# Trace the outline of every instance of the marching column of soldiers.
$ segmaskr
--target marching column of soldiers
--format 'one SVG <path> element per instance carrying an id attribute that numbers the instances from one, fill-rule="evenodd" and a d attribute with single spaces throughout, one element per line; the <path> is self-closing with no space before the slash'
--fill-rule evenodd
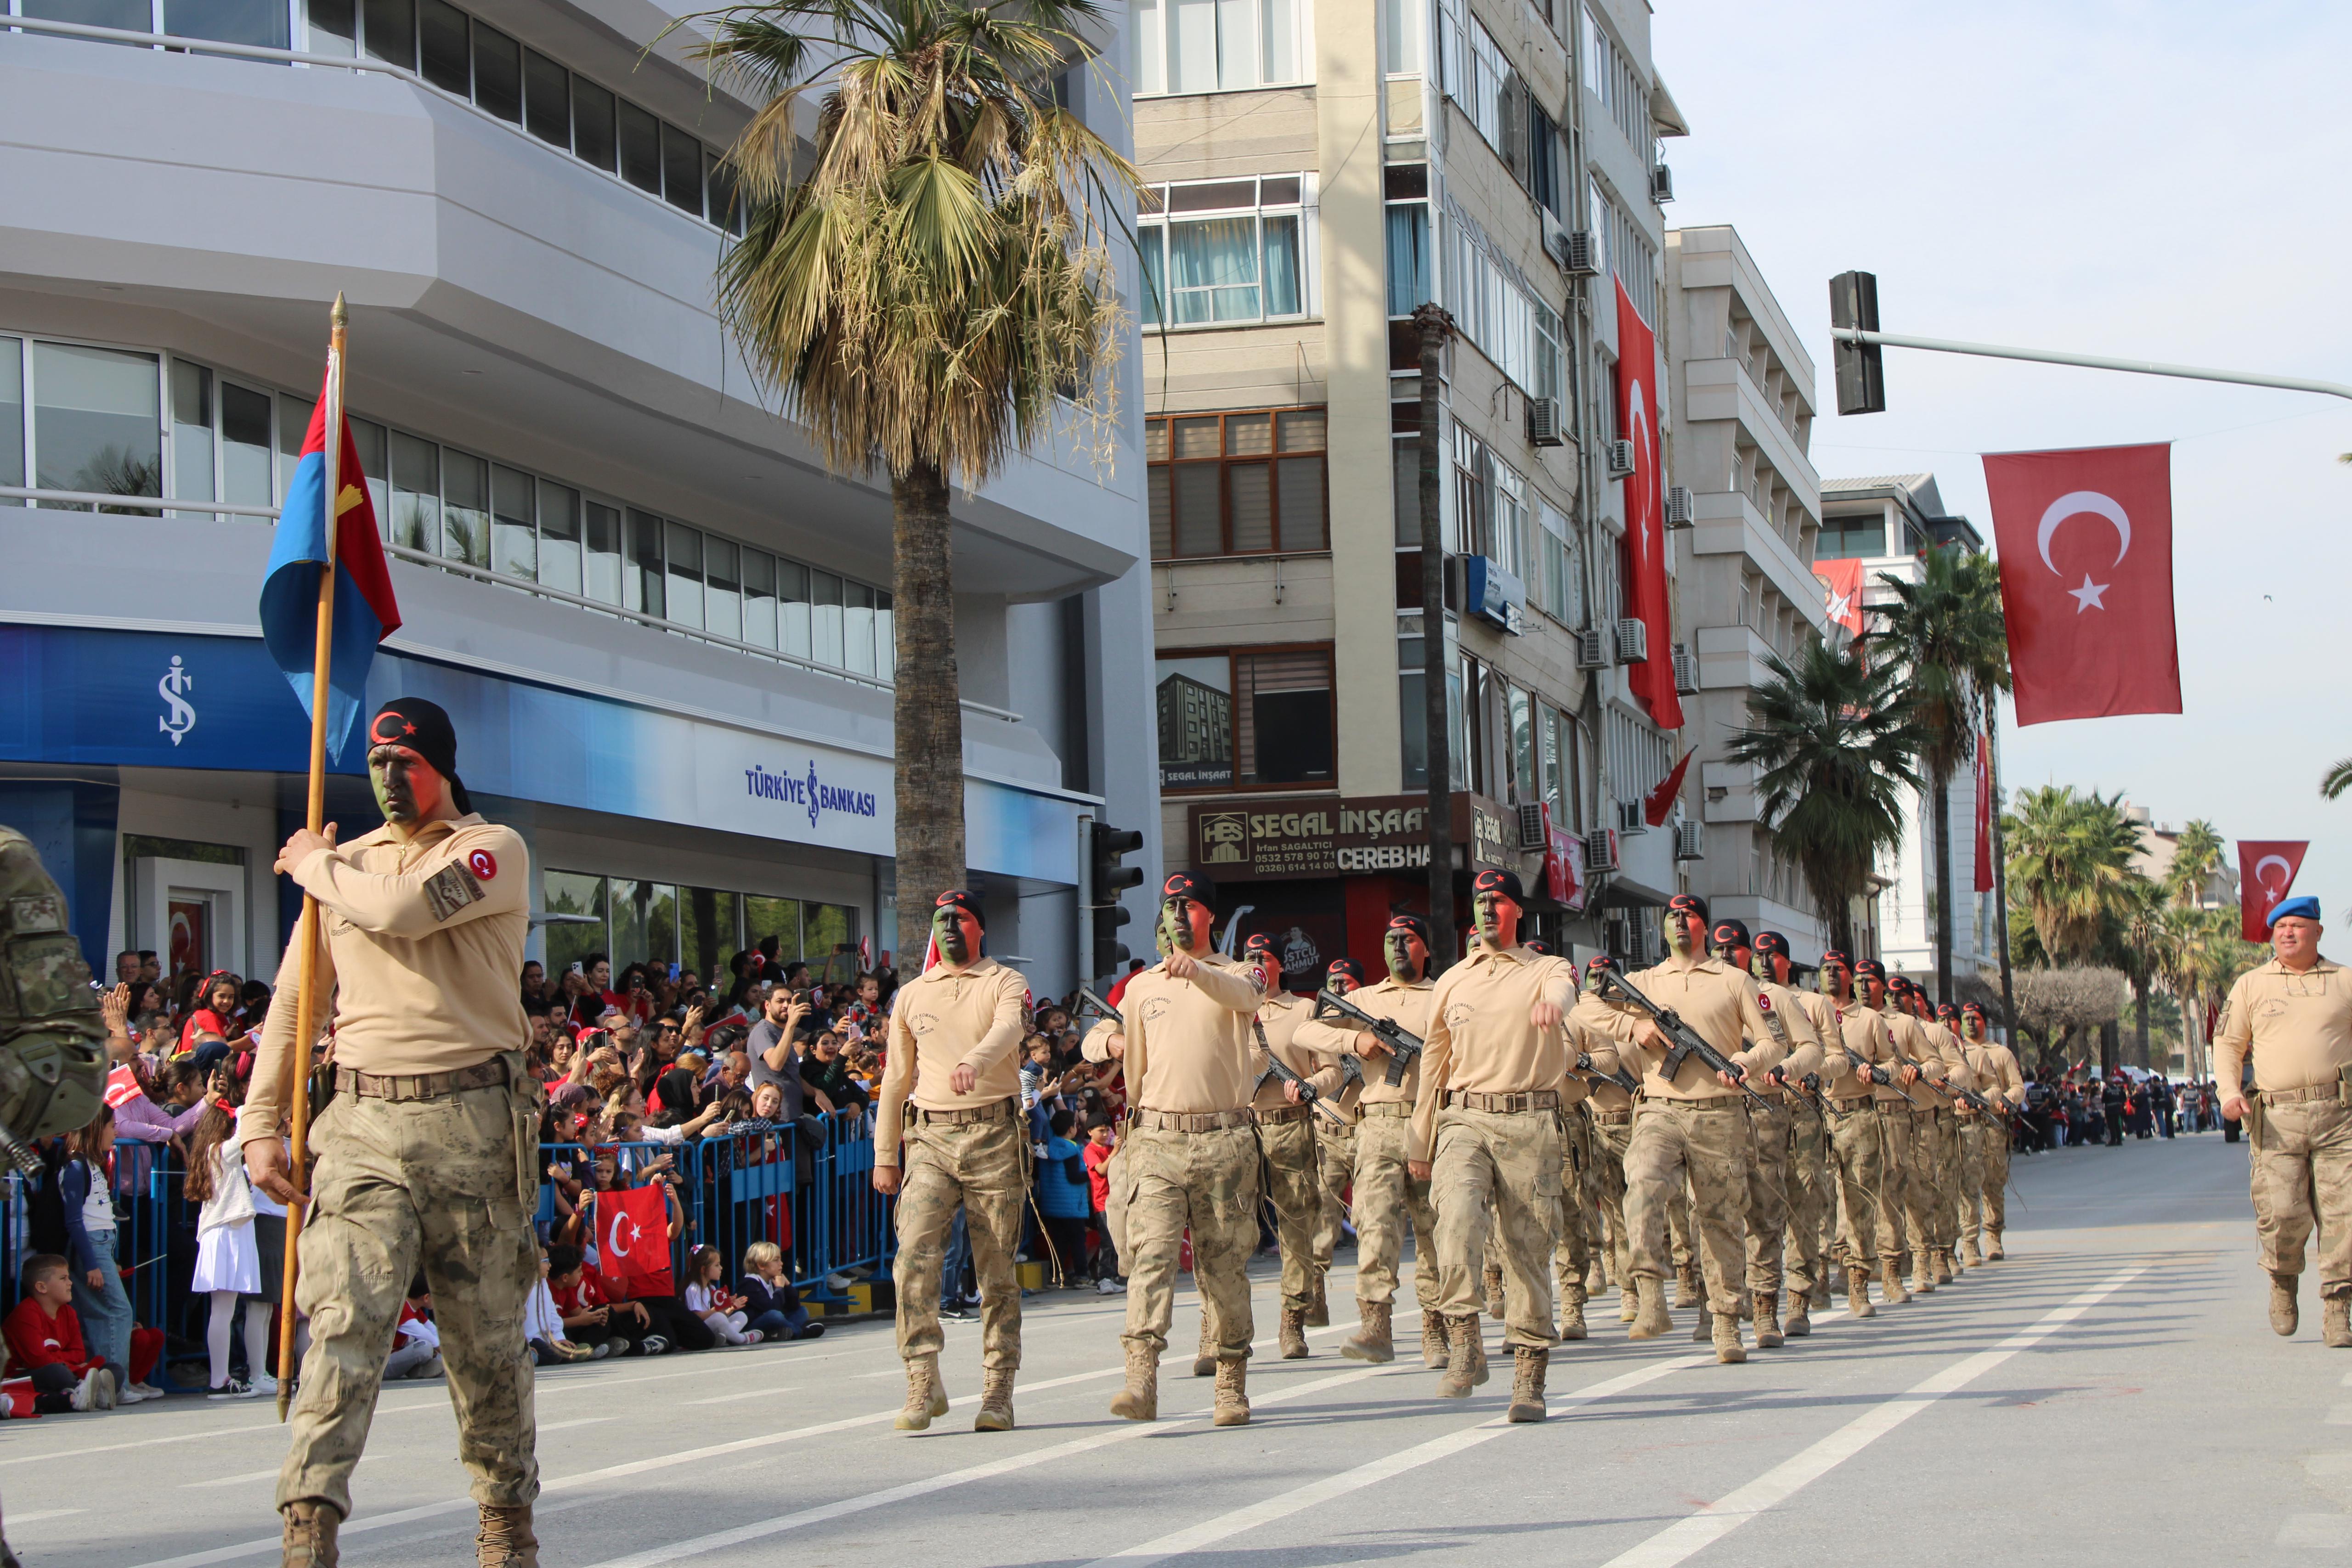
<path id="1" fill-rule="evenodd" d="M 1554 1347 L 1587 1337 L 1586 1302 L 1612 1286 L 1631 1340 L 1670 1333 L 1672 1304 L 1697 1307 L 1692 1336 L 1727 1364 L 1807 1335 L 1843 1282 L 1849 1315 L 1866 1319 L 2000 1257 L 2011 1119 L 2023 1104 L 2021 1074 L 1979 1008 L 1940 1009 L 1909 980 L 1831 950 L 1801 992 L 1786 936 L 1710 918 L 1703 898 L 1678 894 L 1664 912 L 1664 957 L 1636 974 L 1603 956 L 1579 968 L 1522 938 L 1526 895 L 1515 873 L 1491 869 L 1475 878 L 1471 951 L 1433 977 L 1426 923 L 1398 914 L 1383 935 L 1386 975 L 1372 986 L 1343 957 L 1313 997 L 1286 993 L 1273 945 L 1253 936 L 1236 959 L 1218 953 L 1208 886 L 1180 873 L 1163 884 L 1157 964 L 1133 974 L 1116 1009 L 1098 1002 L 1084 1055 L 1122 1063 L 1132 1111 L 1108 1171 L 1111 1239 L 1129 1264 L 1125 1382 L 1109 1408 L 1126 1420 L 1154 1420 L 1181 1254 L 1189 1244 L 1202 1313 L 1193 1375 L 1215 1377 L 1214 1424 L 1249 1422 L 1245 1370 L 1255 1335 L 1246 1270 L 1266 1216 L 1280 1250 L 1278 1354 L 1303 1359 L 1330 1319 L 1325 1280 L 1345 1225 L 1357 1235 L 1356 1322 L 1338 1354 L 1371 1364 L 1391 1362 L 1400 1324 L 1415 1319 L 1438 1396 L 1462 1399 L 1490 1378 L 1483 1313 L 1500 1319 L 1512 1372 L 1507 1419 L 1540 1422 Z M 924 1061 L 956 1064 L 946 1098 L 913 1097 L 928 1141 L 997 1063 L 1000 991 L 977 1006 L 925 1009 Z M 919 1430 L 943 1410 L 935 1327 L 904 1303 L 936 1293 L 924 1276 L 901 1282 L 901 1333 L 910 1381 L 905 1427 Z M 1019 1308 L 1010 1299 L 987 1340 L 982 1428 L 1009 1427 Z M 932 1269 L 946 1212 L 901 1204 L 902 1271 Z"/>

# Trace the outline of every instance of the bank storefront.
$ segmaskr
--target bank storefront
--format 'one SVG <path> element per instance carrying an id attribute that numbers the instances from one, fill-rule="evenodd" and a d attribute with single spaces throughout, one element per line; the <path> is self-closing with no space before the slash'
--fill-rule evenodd
<path id="1" fill-rule="evenodd" d="M 892 765 L 889 757 L 672 706 L 558 687 L 412 653 L 383 651 L 370 674 L 368 707 L 396 695 L 425 696 L 449 710 L 459 739 L 459 769 L 478 810 L 522 832 L 534 862 L 532 954 L 558 965 L 593 951 L 711 971 L 740 947 L 772 936 L 785 958 L 877 958 L 891 940 Z M 69 897 L 74 926 L 98 971 L 121 948 L 153 948 L 172 968 L 223 968 L 270 977 L 299 899 L 270 869 L 277 845 L 301 822 L 308 721 L 257 637 L 9 623 L 0 626 L 0 820 L 29 834 Z M 1083 798 L 1044 786 L 967 778 L 968 861 L 997 925 L 1017 931 L 1023 910 L 1074 897 Z M 329 783 L 329 815 L 352 834 L 376 824 L 357 733 Z M 1037 978 L 1050 982 L 1075 956 L 1045 947 Z"/>

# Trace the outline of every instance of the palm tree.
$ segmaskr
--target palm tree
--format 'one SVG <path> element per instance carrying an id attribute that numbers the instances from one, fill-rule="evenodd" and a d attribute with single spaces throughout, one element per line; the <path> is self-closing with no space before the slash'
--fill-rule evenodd
<path id="1" fill-rule="evenodd" d="M 1852 901 L 1866 893 L 1878 853 L 1900 844 L 1904 831 L 1901 790 L 1921 785 L 1910 752 L 1910 713 L 1901 695 L 1901 674 L 1893 664 L 1866 665 L 1853 646 L 1835 648 L 1819 641 L 1809 643 L 1794 664 L 1776 654 L 1766 658 L 1769 677 L 1748 697 L 1749 726 L 1732 735 L 1727 758 L 1757 768 L 1758 821 L 1769 826 L 1776 854 L 1798 868 L 1829 923 L 1832 946 L 1853 952 Z"/>
<path id="2" fill-rule="evenodd" d="M 2352 789 L 2352 758 L 2346 758 L 2331 765 L 2323 777 L 2319 789 L 2324 799 L 2336 800 L 2348 789 Z"/>
<path id="3" fill-rule="evenodd" d="M 1977 737 L 1979 681 L 1992 678 L 2007 684 L 2007 650 L 1996 572 L 1990 559 L 1948 547 L 1927 549 L 1917 583 L 1880 574 L 1895 598 L 1878 611 L 1884 624 L 1864 641 L 1890 650 L 1904 674 L 1917 755 L 1932 792 L 1937 994 L 1943 1001 L 1953 998 L 1953 911 L 1950 831 L 1950 782 L 1958 768 L 1973 759 Z"/>
<path id="4" fill-rule="evenodd" d="M 2150 990 L 2163 977 L 2168 915 L 2172 912 L 2164 885 L 2142 875 L 2135 875 L 2118 889 L 2115 905 L 2112 960 L 2123 972 L 2133 993 L 2136 1065 L 2151 1067 L 2148 1016 Z"/>
<path id="5" fill-rule="evenodd" d="M 2079 795 L 2069 786 L 2048 786 L 2024 792 L 2003 824 L 2011 849 L 2007 870 L 2011 895 L 2022 904 L 2052 964 L 2061 967 L 2090 963 L 2097 953 L 2124 890 L 2135 876 L 2130 859 L 2139 847 L 2140 829 L 2121 811 L 2122 796 Z"/>
<path id="6" fill-rule="evenodd" d="M 2200 908 L 2206 887 L 2222 862 L 2225 842 L 2210 821 L 2194 819 L 2185 825 L 2178 839 L 2167 875 L 2168 889 L 2175 903 L 2185 908 Z"/>
<path id="7" fill-rule="evenodd" d="M 887 473 L 892 506 L 898 950 L 920 952 L 935 894 L 964 880 L 963 768 L 950 547 L 950 485 L 974 491 L 1019 451 L 1073 423 L 1081 444 L 1098 454 L 1117 418 L 1114 367 L 1127 318 L 1118 300 L 1112 241 L 1139 178 L 1132 165 L 1054 100 L 1053 77 L 1095 58 L 1108 13 L 1096 0 L 992 0 L 950 7 L 930 0 L 765 0 L 691 17 L 711 34 L 699 51 L 716 78 L 760 107 L 728 154 L 748 214 L 744 235 L 721 256 L 717 282 L 719 312 L 754 371 L 810 429 L 828 467 L 840 476 Z M 809 155 L 794 156 L 812 99 Z"/>

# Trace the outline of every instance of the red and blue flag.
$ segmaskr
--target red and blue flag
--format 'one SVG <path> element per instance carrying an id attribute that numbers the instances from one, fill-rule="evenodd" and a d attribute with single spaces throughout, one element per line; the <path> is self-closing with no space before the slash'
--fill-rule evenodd
<path id="1" fill-rule="evenodd" d="M 326 737 L 330 752 L 339 760 L 364 695 L 365 682 L 377 645 L 402 624 L 372 504 L 347 421 L 341 422 L 334 528 L 334 591 Z M 307 716 L 311 708 L 315 666 L 318 570 L 329 565 L 325 454 L 328 399 L 321 389 L 281 512 L 260 600 L 259 618 L 266 647 L 290 684 Z"/>

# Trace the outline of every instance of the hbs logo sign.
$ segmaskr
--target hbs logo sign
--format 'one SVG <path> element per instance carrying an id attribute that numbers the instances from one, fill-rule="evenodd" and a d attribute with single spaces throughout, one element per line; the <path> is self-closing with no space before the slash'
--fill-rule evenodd
<path id="1" fill-rule="evenodd" d="M 159 731 L 169 735 L 175 748 L 197 724 L 197 711 L 184 695 L 195 685 L 194 674 L 185 668 L 180 655 L 173 655 L 168 669 L 158 683 L 158 693 L 167 706 L 167 711 L 158 716 Z"/>

